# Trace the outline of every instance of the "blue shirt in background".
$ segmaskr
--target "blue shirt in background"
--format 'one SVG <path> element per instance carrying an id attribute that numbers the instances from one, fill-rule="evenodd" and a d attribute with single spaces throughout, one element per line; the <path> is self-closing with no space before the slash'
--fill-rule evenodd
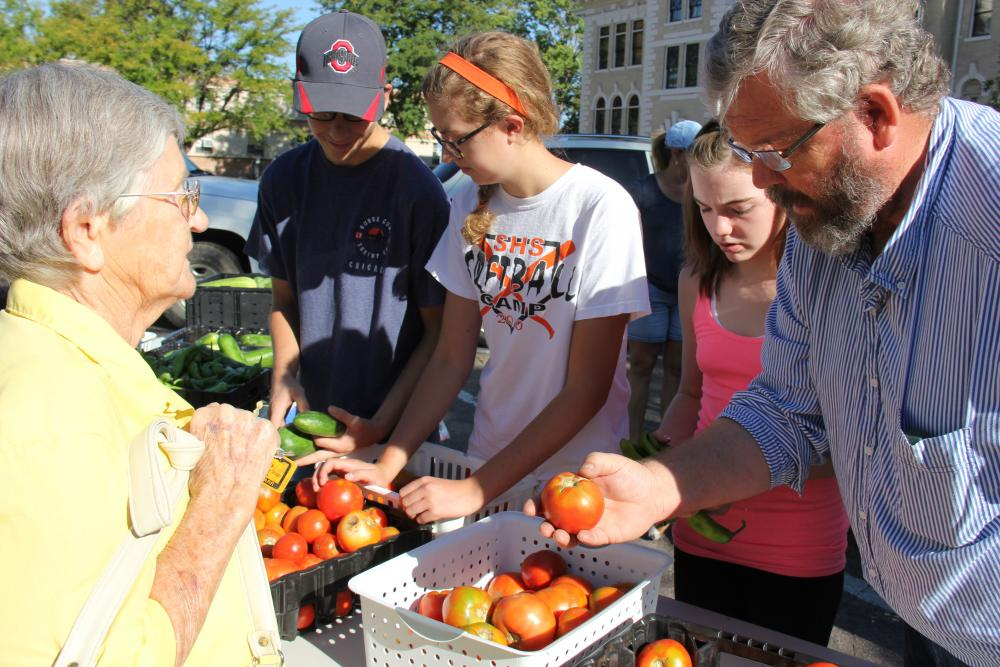
<path id="1" fill-rule="evenodd" d="M 1000 665 L 1000 114 L 988 107 L 945 98 L 932 128 L 925 170 L 910 207 L 881 254 L 873 258 L 867 247 L 842 257 L 831 257 L 808 247 L 791 229 L 778 277 L 777 296 L 768 314 L 762 373 L 745 392 L 736 395 L 723 415 L 740 423 L 757 440 L 770 467 L 773 485 L 788 484 L 800 489 L 812 459 L 830 453 L 868 582 L 908 624 L 970 665 Z"/>

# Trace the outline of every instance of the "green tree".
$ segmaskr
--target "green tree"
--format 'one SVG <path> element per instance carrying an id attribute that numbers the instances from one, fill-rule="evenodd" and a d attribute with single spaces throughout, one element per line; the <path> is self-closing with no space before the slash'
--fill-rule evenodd
<path id="1" fill-rule="evenodd" d="M 244 0 L 54 0 L 45 17 L 33 16 L 34 32 L 29 61 L 54 60 L 61 58 L 79 59 L 113 68 L 126 78 L 157 93 L 183 110 L 188 128 L 189 143 L 213 131 L 227 129 L 246 133 L 254 141 L 271 133 L 289 130 L 287 107 L 289 84 L 279 60 L 291 47 L 288 36 L 301 28 L 292 24 L 292 12 L 266 9 Z"/>
<path id="2" fill-rule="evenodd" d="M 37 61 L 37 49 L 34 39 L 34 33 L 42 14 L 40 9 L 21 0 L 0 0 L 0 74 L 29 65 Z"/>
<path id="3" fill-rule="evenodd" d="M 350 10 L 366 16 L 378 23 L 386 40 L 388 55 L 387 79 L 395 86 L 389 109 L 396 133 L 409 137 L 423 130 L 427 114 L 418 95 L 423 76 L 448 44 L 460 36 L 485 30 L 504 29 L 535 40 L 552 75 L 556 100 L 563 111 L 564 129 L 575 129 L 578 125 L 579 70 L 580 66 L 579 44 L 582 33 L 582 20 L 573 14 L 573 0 L 389 0 L 319 0 L 325 11 Z"/>
<path id="4" fill-rule="evenodd" d="M 983 87 L 984 98 L 981 103 L 991 106 L 1000 112 L 1000 56 L 998 56 L 998 73 L 993 78 L 986 81 Z"/>

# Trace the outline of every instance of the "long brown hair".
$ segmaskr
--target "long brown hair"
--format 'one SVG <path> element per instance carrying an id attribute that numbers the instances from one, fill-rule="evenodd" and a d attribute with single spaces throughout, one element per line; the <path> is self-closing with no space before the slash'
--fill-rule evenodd
<path id="1" fill-rule="evenodd" d="M 461 39 L 451 46 L 450 50 L 500 80 L 515 91 L 526 113 L 524 127 L 528 136 L 541 137 L 553 134 L 558 130 L 558 113 L 553 99 L 551 79 L 535 43 L 500 30 L 475 34 Z M 424 77 L 421 92 L 426 102 L 438 101 L 456 110 L 466 120 L 478 124 L 499 121 L 508 115 L 518 113 L 510 106 L 478 88 L 449 68 L 436 62 Z M 498 185 L 492 184 L 478 187 L 478 207 L 465 218 L 462 235 L 471 243 L 479 244 L 489 230 L 495 217 L 486 205 Z"/>
<path id="2" fill-rule="evenodd" d="M 714 241 L 705 226 L 699 206 L 694 197 L 692 183 L 689 177 L 683 201 L 684 243 L 685 265 L 698 279 L 700 292 L 707 297 L 712 295 L 716 282 L 721 275 L 731 269 L 733 265 Z M 687 151 L 688 164 L 705 170 L 734 165 L 749 172 L 752 166 L 734 157 L 717 121 L 713 118 L 704 125 Z M 783 252 L 788 226 L 784 223 L 775 240 L 775 260 L 779 261 Z"/>

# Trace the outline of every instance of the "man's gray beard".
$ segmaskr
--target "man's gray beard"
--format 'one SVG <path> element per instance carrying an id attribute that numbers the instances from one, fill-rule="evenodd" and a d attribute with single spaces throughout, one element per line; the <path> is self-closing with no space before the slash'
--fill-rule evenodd
<path id="1" fill-rule="evenodd" d="M 816 199 L 776 186 L 768 187 L 766 193 L 771 200 L 786 210 L 788 218 L 795 226 L 799 236 L 807 243 L 818 250 L 830 255 L 844 255 L 855 251 L 864 237 L 873 226 L 878 212 L 889 198 L 888 188 L 880 181 L 849 146 L 843 145 L 841 152 L 841 157 L 834 166 L 825 186 Z M 806 205 L 806 212 L 796 213 L 791 206 L 800 202 Z"/>

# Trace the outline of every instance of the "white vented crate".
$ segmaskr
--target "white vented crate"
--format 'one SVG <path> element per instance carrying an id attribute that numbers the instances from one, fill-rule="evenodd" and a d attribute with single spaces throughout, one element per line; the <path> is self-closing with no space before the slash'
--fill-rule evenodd
<path id="1" fill-rule="evenodd" d="M 369 667 L 403 665 L 461 667 L 479 665 L 506 667 L 571 665 L 586 649 L 655 610 L 661 576 L 672 560 L 663 552 L 633 544 L 612 545 L 601 549 L 560 548 L 537 532 L 541 520 L 515 512 L 498 513 L 407 552 L 351 578 L 348 586 L 361 597 L 366 663 Z M 414 604 L 425 592 L 465 585 L 483 587 L 499 571 L 517 571 L 526 555 L 542 549 L 554 549 L 562 554 L 572 573 L 586 578 L 596 586 L 635 583 L 626 594 L 586 622 L 540 651 L 526 652 L 492 643 L 411 611 Z"/>
<path id="2" fill-rule="evenodd" d="M 416 476 L 431 476 L 454 480 L 465 479 L 486 462 L 480 459 L 441 445 L 424 442 L 409 460 L 405 469 Z M 475 513 L 465 517 L 434 522 L 432 528 L 433 535 L 440 535 L 457 529 L 499 512 L 521 511 L 526 500 L 533 497 L 538 481 L 533 475 L 529 475 Z M 371 500 L 395 507 L 400 507 L 398 494 L 376 487 L 364 487 L 366 497 Z M 349 455 L 353 457 L 375 462 L 384 450 L 384 445 L 372 445 Z"/>

